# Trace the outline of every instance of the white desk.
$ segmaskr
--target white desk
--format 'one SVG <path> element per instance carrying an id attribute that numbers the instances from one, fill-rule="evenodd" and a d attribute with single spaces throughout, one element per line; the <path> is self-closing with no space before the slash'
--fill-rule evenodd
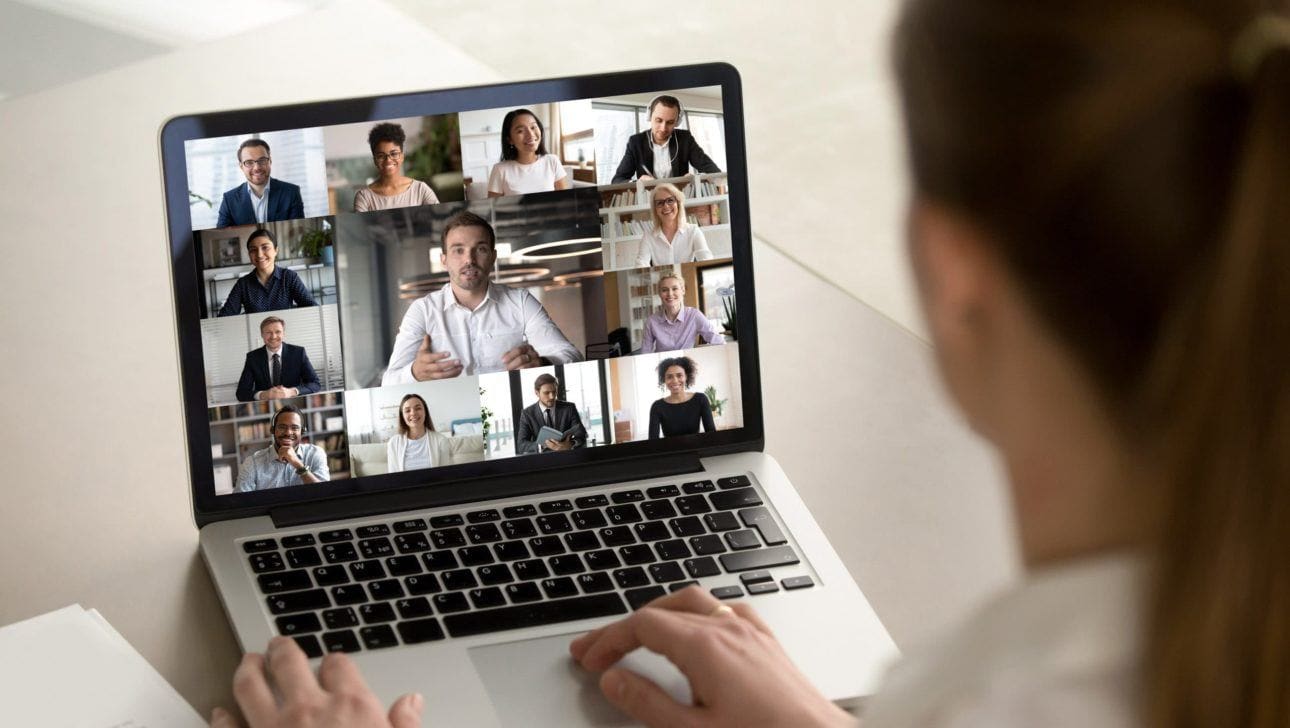
<path id="1" fill-rule="evenodd" d="M 239 655 L 198 553 L 188 498 L 156 145 L 156 131 L 167 116 L 197 110 L 490 81 L 497 76 L 382 4 L 359 1 L 320 11 L 288 27 L 265 30 L 147 62 L 52 91 L 0 104 L 0 154 L 6 175 L 0 186 L 0 234 L 6 257 L 0 269 L 0 399 L 4 404 L 0 438 L 6 448 L 0 517 L 0 624 L 76 602 L 98 608 L 201 712 L 232 699 L 228 679 Z M 930 374 L 927 347 L 904 329 L 760 243 L 755 248 L 769 449 L 783 464 L 898 643 L 922 640 L 1016 572 L 1002 499 L 989 459 L 944 407 Z M 790 221 L 810 210 L 812 194 L 834 194 L 828 180 L 801 179 L 783 188 L 808 201 L 761 212 L 771 183 L 793 175 L 772 156 L 752 163 L 755 230 L 772 229 L 781 246 L 793 243 Z M 249 67 L 267 56 L 277 77 L 274 93 L 247 94 Z M 749 121 L 754 150 L 776 143 L 765 130 Z M 665 59 L 653 57 L 611 66 L 656 65 Z M 749 84 L 749 107 L 767 108 Z M 822 121 L 820 141 L 834 127 Z"/>

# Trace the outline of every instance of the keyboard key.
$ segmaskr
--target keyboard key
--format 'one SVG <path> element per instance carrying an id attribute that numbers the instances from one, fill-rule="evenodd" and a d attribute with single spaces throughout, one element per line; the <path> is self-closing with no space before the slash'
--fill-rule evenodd
<path id="1" fill-rule="evenodd" d="M 564 553 L 565 549 L 561 540 L 557 537 L 548 536 L 532 538 L 528 542 L 529 547 L 535 556 L 550 556 Z"/>
<path id="2" fill-rule="evenodd" d="M 459 564 L 454 553 L 450 551 L 437 551 L 437 552 L 422 553 L 421 558 L 426 570 L 432 572 L 450 569 L 457 568 Z"/>
<path id="3" fill-rule="evenodd" d="M 685 542 L 679 539 L 672 539 L 674 540 L 661 541 L 654 544 L 655 550 L 660 560 L 667 561 L 683 559 L 691 556 L 691 552 Z"/>
<path id="4" fill-rule="evenodd" d="M 456 528 L 448 528 L 430 531 L 431 540 L 437 549 L 448 549 L 460 547 L 466 545 L 465 539 L 460 529 Z"/>
<path id="5" fill-rule="evenodd" d="M 740 530 L 741 531 L 728 532 L 723 535 L 732 550 L 742 550 L 760 547 L 762 544 L 755 531 L 750 529 Z"/>
<path id="6" fill-rule="evenodd" d="M 361 605 L 358 610 L 360 617 L 365 624 L 373 624 L 394 621 L 396 617 L 393 607 L 388 603 L 380 602 Z"/>
<path id="7" fill-rule="evenodd" d="M 383 524 L 377 524 L 358 527 L 355 531 L 360 538 L 370 538 L 380 536 L 385 536 L 389 535 L 390 531 L 389 527 Z"/>
<path id="8" fill-rule="evenodd" d="M 400 535 L 395 537 L 394 543 L 399 552 L 404 554 L 417 553 L 430 550 L 431 546 L 426 534 L 418 532 L 414 533 Z"/>
<path id="9" fill-rule="evenodd" d="M 501 519 L 501 514 L 495 509 L 489 509 L 485 510 L 475 511 L 466 513 L 466 520 L 470 523 L 474 524 L 497 521 Z"/>
<path id="10" fill-rule="evenodd" d="M 261 591 L 266 594 L 273 594 L 310 588 L 312 583 L 306 570 L 300 570 L 260 575 L 257 579 Z"/>
<path id="11" fill-rule="evenodd" d="M 321 587 L 347 583 L 351 580 L 342 566 L 322 566 L 312 569 L 312 574 L 317 585 Z"/>
<path id="12" fill-rule="evenodd" d="M 697 516 L 688 516 L 680 518 L 675 518 L 668 522 L 674 535 L 681 538 L 704 534 L 706 531 L 702 522 Z"/>
<path id="13" fill-rule="evenodd" d="M 629 504 L 610 506 L 605 509 L 609 522 L 615 525 L 621 525 L 639 522 L 642 518 L 639 511 L 635 505 Z"/>
<path id="14" fill-rule="evenodd" d="M 367 587 L 372 599 L 379 600 L 385 600 L 403 597 L 405 593 L 400 582 L 396 579 L 387 579 L 385 580 L 373 581 L 368 583 Z"/>
<path id="15" fill-rule="evenodd" d="M 531 582 L 520 582 L 507 585 L 504 590 L 511 603 L 515 604 L 526 603 L 541 600 L 542 596 L 541 592 L 536 584 Z"/>
<path id="16" fill-rule="evenodd" d="M 244 552 L 248 554 L 276 550 L 278 547 L 277 541 L 272 538 L 260 538 L 243 542 L 243 546 Z"/>
<path id="17" fill-rule="evenodd" d="M 586 531 L 580 531 L 566 534 L 564 539 L 569 551 L 584 551 L 598 548 L 602 545 L 594 532 Z"/>
<path id="18" fill-rule="evenodd" d="M 521 519 L 504 521 L 500 524 L 507 539 L 516 539 L 529 538 L 537 535 L 537 531 L 530 519 L 525 518 Z"/>
<path id="19" fill-rule="evenodd" d="M 722 600 L 741 597 L 745 594 L 739 586 L 724 586 L 714 588 L 710 590 L 712 595 L 717 598 Z"/>
<path id="20" fill-rule="evenodd" d="M 528 504 L 522 504 L 503 508 L 502 513 L 505 518 L 510 519 L 522 518 L 536 515 L 537 513 L 535 506 Z"/>
<path id="21" fill-rule="evenodd" d="M 450 592 L 436 595 L 431 598 L 435 609 L 441 614 L 445 614 L 462 611 L 469 609 L 469 605 L 463 592 Z"/>
<path id="22" fill-rule="evenodd" d="M 462 637 L 500 631 L 623 614 L 627 612 L 626 604 L 615 592 L 494 609 L 449 616 L 443 620 L 449 634 L 455 637 Z"/>
<path id="23" fill-rule="evenodd" d="M 575 578 L 583 592 L 588 594 L 614 590 L 614 585 L 608 574 L 601 572 L 583 573 Z"/>
<path id="24" fill-rule="evenodd" d="M 511 561 L 530 558 L 530 552 L 524 543 L 520 541 L 506 541 L 508 542 L 498 543 L 493 545 L 494 552 L 498 560 L 505 561 Z"/>
<path id="25" fill-rule="evenodd" d="M 497 526 L 492 523 L 483 523 L 481 524 L 476 524 L 466 527 L 466 535 L 472 544 L 484 544 L 491 543 L 502 540 L 502 535 Z"/>
<path id="26" fill-rule="evenodd" d="M 279 634 L 288 636 L 321 631 L 322 625 L 316 615 L 312 611 L 279 617 L 275 621 Z"/>
<path id="27" fill-rule="evenodd" d="M 722 489 L 730 489 L 751 486 L 751 481 L 745 474 L 717 479 L 717 486 Z"/>
<path id="28" fill-rule="evenodd" d="M 598 510 L 593 509 L 576 511 L 571 514 L 571 519 L 575 527 L 580 530 L 596 528 L 607 526 L 607 521 L 603 513 Z"/>
<path id="29" fill-rule="evenodd" d="M 716 490 L 716 487 L 711 480 L 702 480 L 683 484 L 682 489 L 686 494 L 697 494 Z"/>
<path id="30" fill-rule="evenodd" d="M 763 507 L 745 509 L 739 512 L 740 517 L 744 524 L 750 527 L 756 528 L 767 545 L 774 546 L 788 542 L 782 531 L 775 522 L 768 509 Z"/>
<path id="31" fill-rule="evenodd" d="M 284 549 L 288 549 L 316 545 L 316 540 L 313 534 L 298 534 L 281 537 L 281 544 Z"/>
<path id="32" fill-rule="evenodd" d="M 469 590 L 468 594 L 472 603 L 476 609 L 486 609 L 505 605 L 505 598 L 500 589 L 496 587 L 487 587 Z"/>
<path id="33" fill-rule="evenodd" d="M 286 567 L 283 562 L 281 555 L 277 551 L 261 553 L 253 554 L 248 558 L 253 571 L 257 574 L 284 570 Z"/>
<path id="34" fill-rule="evenodd" d="M 393 529 L 395 533 L 402 534 L 426 530 L 427 526 L 426 521 L 420 518 L 399 521 L 393 524 Z"/>
<path id="35" fill-rule="evenodd" d="M 655 520 L 675 517 L 677 514 L 671 502 L 664 500 L 657 501 L 648 501 L 640 505 L 640 509 L 645 518 L 649 520 Z"/>
<path id="36" fill-rule="evenodd" d="M 621 567 L 621 563 L 618 557 L 612 549 L 604 549 L 585 553 L 583 557 L 588 568 L 592 570 L 600 570 Z"/>
<path id="37" fill-rule="evenodd" d="M 352 578 L 357 581 L 361 581 L 384 578 L 387 575 L 380 561 L 373 560 L 350 563 L 348 567 Z"/>
<path id="38" fill-rule="evenodd" d="M 650 580 L 645 570 L 638 566 L 633 567 L 618 569 L 612 572 L 613 578 L 619 587 L 626 589 L 650 585 Z"/>
<path id="39" fill-rule="evenodd" d="M 369 599 L 365 590 L 361 585 L 348 584 L 332 587 L 331 592 L 332 599 L 337 606 L 344 606 L 364 603 Z"/>
<path id="40" fill-rule="evenodd" d="M 637 502 L 645 500 L 645 494 L 639 490 L 628 490 L 612 493 L 610 496 L 611 501 L 616 504 L 631 503 Z"/>
<path id="41" fill-rule="evenodd" d="M 709 497 L 714 508 L 718 510 L 729 510 L 751 506 L 761 505 L 762 501 L 756 490 L 749 488 L 741 488 L 735 490 L 713 493 Z"/>
<path id="42" fill-rule="evenodd" d="M 630 527 L 624 526 L 613 526 L 615 527 L 603 528 L 598 531 L 600 537 L 605 546 L 619 546 L 637 543 Z"/>
<path id="43" fill-rule="evenodd" d="M 572 530 L 572 526 L 567 516 L 562 513 L 555 513 L 555 514 L 539 516 L 536 520 L 538 529 L 542 533 L 547 535 L 567 532 Z"/>
<path id="44" fill-rule="evenodd" d="M 600 494 L 595 495 L 585 496 L 574 499 L 576 507 L 582 509 L 597 508 L 607 506 L 609 503 L 607 496 Z"/>
<path id="45" fill-rule="evenodd" d="M 445 635 L 443 630 L 436 619 L 420 619 L 403 622 L 397 625 L 397 629 L 405 644 L 415 644 L 444 639 Z"/>
<path id="46" fill-rule="evenodd" d="M 666 595 L 667 591 L 661 586 L 648 586 L 648 587 L 629 589 L 623 593 L 632 610 L 637 610 L 657 598 Z"/>
<path id="47" fill-rule="evenodd" d="M 577 588 L 572 579 L 568 577 L 559 577 L 544 580 L 540 582 L 542 588 L 548 599 L 559 599 L 565 597 L 572 596 L 577 594 Z"/>
<path id="48" fill-rule="evenodd" d="M 759 571 L 746 572 L 740 575 L 740 581 L 746 586 L 753 584 L 773 581 L 773 577 L 769 571 L 761 570 Z"/>
<path id="49" fill-rule="evenodd" d="M 539 504 L 539 509 L 543 514 L 561 513 L 573 510 L 573 504 L 566 499 L 543 502 Z"/>
<path id="50" fill-rule="evenodd" d="M 647 542 L 663 540 L 671 538 L 672 534 L 664 523 L 655 521 L 638 523 L 633 528 L 638 539 L 643 542 Z"/>
<path id="51" fill-rule="evenodd" d="M 404 579 L 405 588 L 407 593 L 411 595 L 420 595 L 437 593 L 442 589 L 436 576 L 432 574 L 426 574 L 418 576 L 411 576 Z"/>
<path id="52" fill-rule="evenodd" d="M 683 581 L 672 583 L 667 586 L 668 592 L 675 592 L 680 591 L 691 586 L 700 586 L 699 582 L 694 580 L 687 580 Z"/>
<path id="53" fill-rule="evenodd" d="M 302 547 L 286 551 L 286 557 L 287 563 L 293 568 L 305 568 L 322 564 L 321 556 L 315 547 Z"/>
<path id="54" fill-rule="evenodd" d="M 356 613 L 352 608 L 347 607 L 335 609 L 325 610 L 323 613 L 323 619 L 328 629 L 332 630 L 358 626 L 359 621 Z"/>
<path id="55" fill-rule="evenodd" d="M 394 548 L 389 539 L 383 537 L 379 538 L 370 538 L 359 541 L 359 549 L 364 558 L 370 559 L 387 557 L 394 554 Z"/>
<path id="56" fill-rule="evenodd" d="M 353 544 L 349 542 L 340 542 L 322 546 L 323 556 L 327 563 L 332 564 L 354 561 L 358 559 L 359 555 Z"/>
<path id="57" fill-rule="evenodd" d="M 436 529 L 440 529 L 464 525 L 464 520 L 460 514 L 450 514 L 431 517 L 429 521 L 430 527 Z"/>
<path id="58" fill-rule="evenodd" d="M 721 573 L 714 559 L 710 557 L 697 557 L 699 558 L 688 559 L 683 562 L 686 570 L 692 578 L 696 579 L 718 575 Z"/>
<path id="59" fill-rule="evenodd" d="M 780 587 L 772 581 L 768 582 L 762 582 L 746 585 L 747 590 L 750 595 L 755 595 L 778 592 Z"/>
<path id="60" fill-rule="evenodd" d="M 351 630 L 342 630 L 344 631 L 329 632 L 322 635 L 323 646 L 327 652 L 341 652 L 350 653 L 360 651 L 360 645 L 356 636 Z"/>
<path id="61" fill-rule="evenodd" d="M 719 532 L 733 530 L 741 528 L 740 522 L 733 513 L 725 512 L 718 512 L 705 515 L 703 519 L 710 531 Z"/>
<path id="62" fill-rule="evenodd" d="M 303 634 L 292 637 L 308 658 L 317 658 L 323 656 L 323 649 L 316 636 L 309 634 Z"/>
<path id="63" fill-rule="evenodd" d="M 493 554 L 489 547 L 481 545 L 477 546 L 464 547 L 457 550 L 458 559 L 463 566 L 478 566 L 486 564 L 490 564 L 494 562 Z"/>
<path id="64" fill-rule="evenodd" d="M 319 534 L 319 540 L 325 544 L 353 540 L 353 533 L 348 529 L 335 529 L 324 531 Z"/>
<path id="65" fill-rule="evenodd" d="M 720 556 L 721 563 L 727 572 L 733 572 L 763 569 L 800 563 L 798 558 L 791 547 L 781 546 L 771 548 L 730 553 Z"/>
<path id="66" fill-rule="evenodd" d="M 325 591 L 321 589 L 310 590 L 280 594 L 268 597 L 266 601 L 271 613 L 275 615 L 279 615 L 297 612 L 322 609 L 332 606 Z"/>
<path id="67" fill-rule="evenodd" d="M 386 558 L 384 563 L 388 573 L 392 576 L 404 576 L 422 573 L 421 562 L 416 556 L 409 555 Z"/>
<path id="68" fill-rule="evenodd" d="M 651 564 L 648 569 L 652 577 L 656 583 L 664 583 L 686 579 L 686 577 L 680 566 L 673 562 Z"/>
<path id="69" fill-rule="evenodd" d="M 364 646 L 368 649 L 378 649 L 396 646 L 398 642 L 393 630 L 387 624 L 361 628 L 360 633 Z"/>
<path id="70" fill-rule="evenodd" d="M 619 552 L 623 562 L 630 565 L 651 563 L 656 560 L 652 548 L 644 544 L 637 544 L 620 548 Z"/>
<path id="71" fill-rule="evenodd" d="M 647 498 L 653 499 L 668 498 L 679 496 L 681 492 L 679 488 L 675 485 L 665 485 L 648 488 L 646 491 Z"/>
<path id="72" fill-rule="evenodd" d="M 445 589 L 456 590 L 472 588 L 478 586 L 478 584 L 472 571 L 468 569 L 461 569 L 443 572 L 440 576 Z"/>
<path id="73" fill-rule="evenodd" d="M 724 545 L 720 536 L 714 535 L 704 535 L 690 538 L 689 543 L 694 554 L 702 556 L 712 554 L 723 553 L 727 550 Z"/>
<path id="74" fill-rule="evenodd" d="M 581 573 L 585 570 L 582 560 L 577 554 L 568 554 L 549 558 L 549 562 L 552 572 L 556 575 L 567 575 Z"/>
<path id="75" fill-rule="evenodd" d="M 486 585 L 496 585 L 509 583 L 515 580 L 509 567 L 504 564 L 495 564 L 497 565 L 483 566 L 476 570 L 480 583 Z"/>
<path id="76" fill-rule="evenodd" d="M 785 590 L 792 590 L 812 587 L 814 583 L 810 576 L 804 576 L 789 577 L 781 580 L 781 583 Z"/>
<path id="77" fill-rule="evenodd" d="M 516 577 L 522 580 L 529 580 L 547 578 L 549 575 L 549 571 L 544 561 L 540 559 L 531 559 L 517 562 L 513 564 L 513 570 Z"/>
<path id="78" fill-rule="evenodd" d="M 675 506 L 679 513 L 683 515 L 694 515 L 706 513 L 712 510 L 704 496 L 700 494 L 685 496 L 675 499 Z"/>

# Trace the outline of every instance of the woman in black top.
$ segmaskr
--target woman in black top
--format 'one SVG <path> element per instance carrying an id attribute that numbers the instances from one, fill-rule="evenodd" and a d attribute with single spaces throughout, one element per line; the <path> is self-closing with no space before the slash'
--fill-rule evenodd
<path id="1" fill-rule="evenodd" d="M 704 394 L 686 391 L 694 385 L 698 365 L 688 357 L 682 356 L 663 360 L 658 366 L 659 384 L 667 388 L 668 395 L 654 402 L 650 410 L 649 439 L 698 433 L 701 422 L 704 432 L 712 432 L 716 430 L 709 401 Z"/>

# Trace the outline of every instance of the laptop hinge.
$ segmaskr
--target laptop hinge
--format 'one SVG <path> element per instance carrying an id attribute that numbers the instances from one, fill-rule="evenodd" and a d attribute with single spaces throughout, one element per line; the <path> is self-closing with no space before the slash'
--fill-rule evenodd
<path id="1" fill-rule="evenodd" d="M 535 495 L 546 492 L 702 472 L 704 467 L 696 454 L 661 457 L 657 455 L 642 459 L 580 466 L 574 469 L 557 469 L 436 484 L 432 486 L 340 497 L 316 502 L 289 505 L 271 509 L 269 514 L 277 528 L 292 527 L 349 518 L 362 517 L 425 508 L 478 503 L 494 499 Z"/>

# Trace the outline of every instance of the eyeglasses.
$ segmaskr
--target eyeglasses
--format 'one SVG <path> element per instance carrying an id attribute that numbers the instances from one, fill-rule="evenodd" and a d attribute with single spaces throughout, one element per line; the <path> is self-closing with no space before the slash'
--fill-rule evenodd
<path id="1" fill-rule="evenodd" d="M 655 207 L 659 208 L 663 208 L 669 206 L 674 206 L 677 204 L 677 200 L 674 198 L 665 198 L 654 201 Z"/>
<path id="2" fill-rule="evenodd" d="M 372 156 L 377 163 L 383 164 L 387 161 L 399 161 L 403 156 L 403 152 L 397 149 L 387 153 L 377 153 Z"/>
<path id="3" fill-rule="evenodd" d="M 276 425 L 275 432 L 285 434 L 299 434 L 302 430 L 301 426 L 297 425 L 290 425 L 283 423 Z"/>
<path id="4" fill-rule="evenodd" d="M 245 169 L 251 169 L 255 167 L 269 167 L 271 163 L 271 159 L 268 157 L 263 157 L 252 160 L 245 160 L 240 163 L 240 166 Z"/>

